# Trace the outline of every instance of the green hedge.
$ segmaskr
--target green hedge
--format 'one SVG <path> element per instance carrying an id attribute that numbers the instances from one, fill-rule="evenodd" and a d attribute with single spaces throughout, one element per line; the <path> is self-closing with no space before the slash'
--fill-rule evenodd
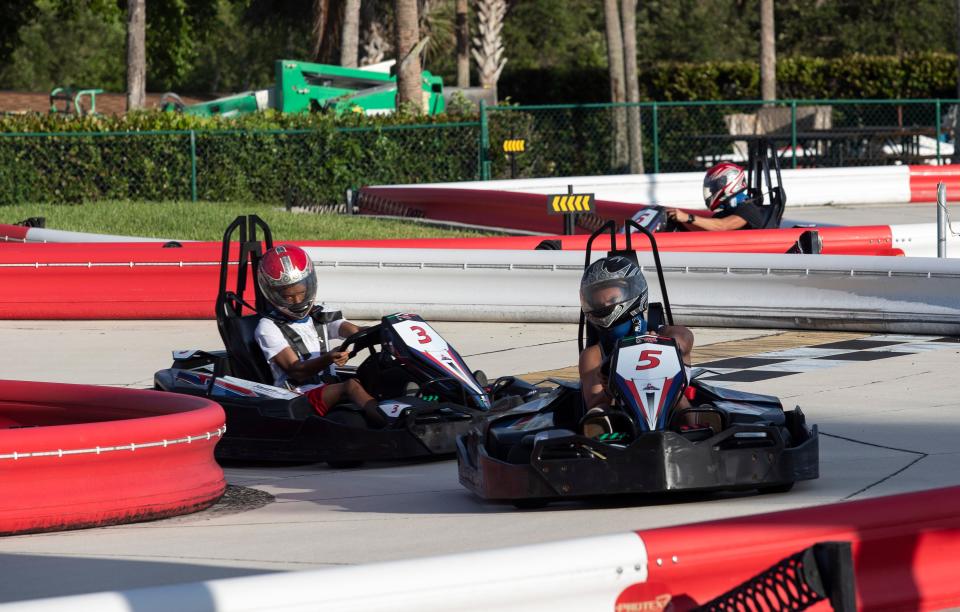
<path id="1" fill-rule="evenodd" d="M 469 180 L 478 179 L 479 126 L 473 117 L 412 117 L 403 115 L 369 118 L 357 114 L 339 118 L 328 115 L 283 115 L 270 112 L 230 119 L 196 117 L 158 112 L 139 112 L 122 116 L 70 118 L 46 115 L 7 116 L 0 118 L 0 204 L 19 202 L 78 202 L 106 199 L 161 200 L 193 198 L 193 150 L 196 158 L 196 197 L 221 201 L 255 201 L 320 205 L 341 203 L 347 188 L 369 184 Z"/>
<path id="2" fill-rule="evenodd" d="M 871 99 L 955 97 L 957 89 L 957 55 L 941 53 L 923 53 L 901 56 L 853 56 L 829 60 L 809 57 L 780 57 L 777 63 L 778 97 L 782 99 Z M 639 78 L 642 99 L 663 101 L 759 99 L 759 66 L 753 61 L 734 62 L 667 63 L 641 68 Z M 609 82 L 605 68 L 572 70 L 542 69 L 509 71 L 509 63 L 498 85 L 499 94 L 521 104 L 602 102 L 609 100 Z"/>

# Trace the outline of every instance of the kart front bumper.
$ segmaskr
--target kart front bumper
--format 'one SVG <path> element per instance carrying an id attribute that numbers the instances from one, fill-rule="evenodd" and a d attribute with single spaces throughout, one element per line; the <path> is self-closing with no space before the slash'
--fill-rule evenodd
<path id="1" fill-rule="evenodd" d="M 474 430 L 456 440 L 460 483 L 482 498 L 497 500 L 545 500 L 619 494 L 658 493 L 673 491 L 705 491 L 785 488 L 797 481 L 817 478 L 819 474 L 818 433 L 815 425 L 801 444 L 787 447 L 778 427 L 737 425 L 700 442 L 693 442 L 675 432 L 655 432 L 643 434 L 628 446 L 608 444 L 577 435 L 534 442 L 529 462 L 511 463 L 490 456 L 482 443 L 482 433 Z"/>

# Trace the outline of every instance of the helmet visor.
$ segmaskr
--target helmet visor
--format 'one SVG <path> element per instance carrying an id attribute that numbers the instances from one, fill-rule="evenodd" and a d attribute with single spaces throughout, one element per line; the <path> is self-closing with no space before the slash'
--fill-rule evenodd
<path id="1" fill-rule="evenodd" d="M 316 274 L 310 274 L 305 278 L 297 283 L 279 287 L 261 287 L 267 300 L 282 313 L 297 318 L 301 318 L 309 313 L 315 302 L 317 286 Z"/>
<path id="2" fill-rule="evenodd" d="M 646 291 L 646 283 L 642 276 L 638 274 L 630 277 L 599 282 L 584 288 L 581 292 L 581 309 L 589 320 L 595 324 L 603 327 L 607 327 L 622 314 L 625 308 L 630 305 Z"/>
<path id="3" fill-rule="evenodd" d="M 727 184 L 728 177 L 724 173 L 717 176 L 705 178 L 703 185 L 703 194 L 704 200 L 708 207 L 709 207 L 716 195 L 720 193 Z"/>

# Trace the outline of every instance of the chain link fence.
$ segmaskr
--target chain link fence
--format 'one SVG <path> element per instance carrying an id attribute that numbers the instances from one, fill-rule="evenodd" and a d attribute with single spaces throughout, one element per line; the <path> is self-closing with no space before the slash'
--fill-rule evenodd
<path id="1" fill-rule="evenodd" d="M 958 100 L 806 101 L 790 100 L 767 104 L 760 101 L 665 102 L 661 103 L 483 107 L 478 117 L 443 124 L 291 130 L 179 131 L 76 133 L 0 133 L 0 204 L 28 202 L 79 202 L 109 199 L 151 201 L 167 200 L 262 201 L 335 210 L 343 203 L 346 189 L 366 185 L 440 182 L 535 177 L 700 171 L 720 161 L 746 162 L 750 142 L 764 136 L 775 140 L 784 168 L 901 164 L 940 164 L 954 162 L 958 115 Z M 503 152 L 504 139 L 525 139 L 523 153 Z M 628 126 L 632 115 L 639 123 L 640 142 L 630 147 Z"/>
<path id="2" fill-rule="evenodd" d="M 619 174 L 641 165 L 646 173 L 700 171 L 720 161 L 746 162 L 750 142 L 761 137 L 772 139 L 778 147 L 783 165 L 787 168 L 901 164 L 941 164 L 953 161 L 957 129 L 958 100 L 786 100 L 770 104 L 759 101 L 732 102 L 720 101 L 698 102 L 493 107 L 488 110 L 491 140 L 490 178 Z M 630 161 L 626 114 L 632 112 L 639 114 L 642 158 Z M 527 138 L 526 152 L 518 156 L 512 168 L 509 155 L 497 150 L 497 138 Z"/>

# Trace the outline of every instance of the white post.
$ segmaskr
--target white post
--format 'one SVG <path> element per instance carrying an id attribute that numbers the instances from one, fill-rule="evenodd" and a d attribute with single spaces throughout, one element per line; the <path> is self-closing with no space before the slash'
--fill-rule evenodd
<path id="1" fill-rule="evenodd" d="M 946 190 L 945 183 L 941 181 L 937 187 L 937 258 L 947 258 L 947 229 Z"/>

